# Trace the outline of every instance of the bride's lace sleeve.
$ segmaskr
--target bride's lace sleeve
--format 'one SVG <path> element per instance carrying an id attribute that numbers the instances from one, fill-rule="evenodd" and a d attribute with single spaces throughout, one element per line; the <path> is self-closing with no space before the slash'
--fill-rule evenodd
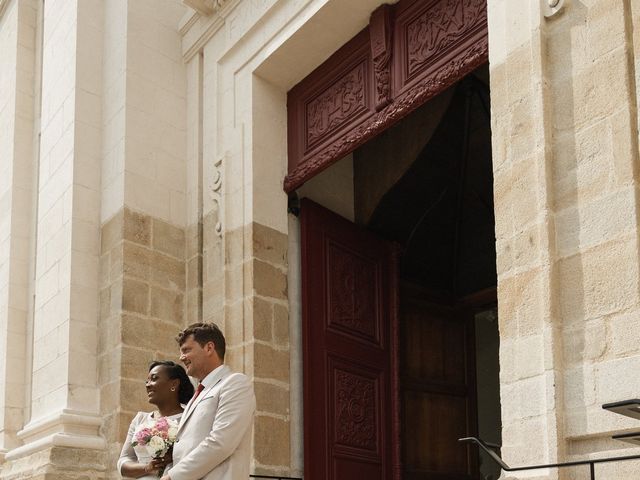
<path id="1" fill-rule="evenodd" d="M 138 460 L 132 444 L 132 440 L 134 433 L 137 428 L 144 420 L 146 414 L 143 412 L 138 412 L 130 424 L 127 435 L 122 448 L 120 456 L 117 463 L 117 470 L 121 475 L 122 466 L 127 462 L 137 462 Z"/>

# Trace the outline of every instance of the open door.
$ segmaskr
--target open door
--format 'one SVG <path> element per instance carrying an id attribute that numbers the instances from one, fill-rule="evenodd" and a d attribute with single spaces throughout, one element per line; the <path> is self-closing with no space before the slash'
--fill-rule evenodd
<path id="1" fill-rule="evenodd" d="M 389 480 L 399 477 L 399 435 L 396 355 L 397 323 L 397 283 L 396 260 L 393 246 L 348 221 L 310 201 L 303 199 L 301 211 L 302 255 L 302 293 L 303 309 L 305 480 L 343 480 L 350 479 Z"/>
<path id="2" fill-rule="evenodd" d="M 400 357 L 402 412 L 403 480 L 470 480 L 478 478 L 477 449 L 458 443 L 459 438 L 477 434 L 477 410 L 473 312 L 465 306 L 430 300 L 429 294 L 419 287 L 403 285 L 400 306 Z"/>

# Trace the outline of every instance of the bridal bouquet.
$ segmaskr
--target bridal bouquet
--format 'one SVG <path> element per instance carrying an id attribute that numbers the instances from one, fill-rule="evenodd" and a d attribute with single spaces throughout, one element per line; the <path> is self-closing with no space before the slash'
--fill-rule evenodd
<path id="1" fill-rule="evenodd" d="M 178 428 L 178 423 L 174 420 L 163 417 L 141 425 L 135 432 L 132 441 L 132 446 L 144 451 L 148 457 L 157 458 L 163 458 L 173 446 L 176 440 Z"/>

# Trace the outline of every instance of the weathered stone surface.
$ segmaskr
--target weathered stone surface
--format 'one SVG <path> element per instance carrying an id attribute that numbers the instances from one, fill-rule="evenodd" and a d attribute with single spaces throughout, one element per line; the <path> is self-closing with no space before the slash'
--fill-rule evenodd
<path id="1" fill-rule="evenodd" d="M 124 208 L 124 222 L 123 239 L 145 246 L 150 246 L 151 234 L 151 219 L 149 216 Z"/>
<path id="2" fill-rule="evenodd" d="M 178 259 L 184 259 L 185 255 L 185 233 L 183 229 L 154 218 L 152 221 L 152 243 L 153 249 L 174 257 Z"/>
<path id="3" fill-rule="evenodd" d="M 271 265 L 256 259 L 253 262 L 253 281 L 255 292 L 259 295 L 283 300 L 287 298 L 287 278 L 286 273 Z"/>
<path id="4" fill-rule="evenodd" d="M 258 415 L 254 422 L 255 459 L 263 465 L 269 465 L 280 466 L 289 465 L 290 460 L 289 435 L 289 422 L 280 419 Z"/>

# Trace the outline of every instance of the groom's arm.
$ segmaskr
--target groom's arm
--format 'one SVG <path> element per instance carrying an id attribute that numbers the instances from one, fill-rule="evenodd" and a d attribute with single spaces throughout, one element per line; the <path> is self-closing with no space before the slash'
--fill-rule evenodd
<path id="1" fill-rule="evenodd" d="M 255 409 L 255 398 L 252 385 L 245 375 L 233 375 L 221 390 L 218 407 L 212 428 L 206 438 L 193 450 L 172 467 L 164 479 L 177 480 L 197 480 L 202 478 L 224 461 L 235 451 L 252 422 Z"/>

